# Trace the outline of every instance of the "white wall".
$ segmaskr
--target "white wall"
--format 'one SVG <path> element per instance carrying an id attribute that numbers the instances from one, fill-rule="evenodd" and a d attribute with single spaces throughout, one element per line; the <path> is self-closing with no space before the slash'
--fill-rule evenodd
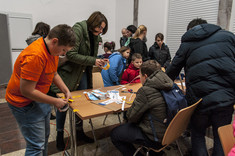
<path id="1" fill-rule="evenodd" d="M 115 36 L 116 44 L 116 48 L 117 50 L 120 46 L 120 37 L 122 36 L 121 31 L 122 28 L 126 28 L 129 25 L 133 24 L 133 14 L 134 0 L 117 0 L 116 3 L 116 38 Z"/>
<path id="2" fill-rule="evenodd" d="M 168 12 L 168 0 L 151 0 L 145 1 L 147 0 L 139 0 L 139 16 L 138 25 L 145 25 L 147 28 L 147 47 L 149 50 L 150 46 L 152 46 L 155 41 L 155 35 L 160 32 L 166 37 L 166 31 L 167 25 L 166 27 Z"/>
<path id="3" fill-rule="evenodd" d="M 67 24 L 71 26 L 75 24 L 75 22 L 85 20 L 89 17 L 92 12 L 96 11 L 100 11 L 107 17 L 109 25 L 109 30 L 103 37 L 106 38 L 115 39 L 116 11 L 116 0 L 109 1 L 111 0 L 98 0 L 100 1 L 92 0 L 37 0 L 0 0 L 0 11 L 26 13 L 32 14 L 33 20 L 33 29 L 38 21 L 42 21 L 49 24 L 52 28 L 53 27 L 59 24 Z"/>
<path id="4" fill-rule="evenodd" d="M 87 19 L 91 13 L 98 10 L 102 12 L 108 19 L 109 27 L 108 32 L 103 36 L 103 41 L 115 41 L 117 50 L 120 46 L 119 42 L 121 35 L 121 29 L 133 23 L 133 12 L 134 0 L 74 0 L 9 0 L 0 0 L 0 11 L 12 12 L 23 13 L 27 13 L 32 14 L 33 20 L 33 29 L 38 21 L 42 21 L 48 23 L 52 27 L 58 24 L 66 23 L 71 26 L 76 22 Z M 149 1 L 140 0 L 139 9 L 139 25 L 142 24 L 146 25 L 148 29 L 148 33 L 147 35 L 148 41 L 147 43 L 148 47 L 153 44 L 155 34 L 162 31 L 165 35 L 166 29 L 167 7 L 168 0 L 147 0 Z M 99 50 L 101 53 L 102 49 Z"/>

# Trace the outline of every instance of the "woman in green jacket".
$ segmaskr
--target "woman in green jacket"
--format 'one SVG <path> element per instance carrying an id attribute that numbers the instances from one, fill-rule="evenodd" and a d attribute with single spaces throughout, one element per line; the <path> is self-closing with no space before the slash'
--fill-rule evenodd
<path id="1" fill-rule="evenodd" d="M 108 29 L 108 22 L 105 16 L 101 12 L 97 11 L 92 13 L 88 19 L 77 23 L 72 27 L 76 35 L 76 44 L 74 48 L 66 54 L 67 60 L 63 65 L 58 68 L 58 72 L 61 77 L 71 92 L 72 91 L 79 90 L 88 89 L 92 88 L 92 71 L 93 65 L 100 67 L 104 65 L 104 61 L 101 59 L 97 59 L 97 57 L 99 42 L 103 42 L 99 34 L 105 34 Z M 64 125 L 66 117 L 66 112 L 61 112 L 57 111 L 56 116 L 57 136 L 56 141 L 58 150 L 64 150 L 65 146 L 63 137 L 64 131 Z M 83 127 L 83 121 L 77 116 L 76 122 L 77 140 L 83 140 L 90 143 L 95 141 L 84 134 Z M 53 96 L 60 91 L 55 85 L 51 86 L 50 94 Z"/>

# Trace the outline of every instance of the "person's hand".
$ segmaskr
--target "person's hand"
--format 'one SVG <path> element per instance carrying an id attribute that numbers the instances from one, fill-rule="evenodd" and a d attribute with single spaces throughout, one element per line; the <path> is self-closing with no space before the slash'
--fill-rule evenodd
<path id="1" fill-rule="evenodd" d="M 139 75 L 134 78 L 136 79 L 140 78 L 140 75 Z"/>
<path id="2" fill-rule="evenodd" d="M 102 59 L 96 59 L 95 65 L 101 68 L 105 65 L 105 61 Z"/>
<path id="3" fill-rule="evenodd" d="M 67 99 L 57 98 L 56 98 L 54 106 L 60 111 L 61 107 L 62 109 L 67 103 L 68 105 L 68 100 Z"/>
<path id="4" fill-rule="evenodd" d="M 67 100 L 72 99 L 72 96 L 70 91 L 66 92 L 68 93 L 64 93 L 65 95 L 65 99 Z"/>

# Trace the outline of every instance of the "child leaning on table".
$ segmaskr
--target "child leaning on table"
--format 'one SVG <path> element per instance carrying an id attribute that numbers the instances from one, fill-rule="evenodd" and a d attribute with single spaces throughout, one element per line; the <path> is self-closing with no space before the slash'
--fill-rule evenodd
<path id="1" fill-rule="evenodd" d="M 137 53 L 134 53 L 131 58 L 132 60 L 130 64 L 126 70 L 124 72 L 121 79 L 121 84 L 134 83 L 140 83 L 139 69 L 142 63 L 142 58 L 141 54 Z"/>
<path id="2" fill-rule="evenodd" d="M 173 81 L 161 70 L 161 65 L 154 60 L 148 60 L 141 65 L 140 70 L 140 80 L 143 86 L 140 88 L 136 94 L 136 97 L 132 105 L 127 112 L 127 118 L 128 122 L 117 127 L 112 130 L 111 135 L 111 139 L 113 143 L 120 152 L 124 155 L 133 155 L 136 149 L 133 144 L 143 145 L 149 147 L 153 147 L 157 148 L 161 147 L 161 142 L 164 134 L 167 127 L 166 125 L 161 123 L 154 120 L 152 121 L 154 125 L 158 141 L 156 143 L 154 140 L 154 135 L 151 128 L 149 119 L 148 118 L 148 113 L 152 114 L 158 118 L 158 119 L 163 121 L 167 117 L 166 110 L 166 104 L 160 91 L 161 90 L 167 90 L 171 89 L 173 85 Z"/>

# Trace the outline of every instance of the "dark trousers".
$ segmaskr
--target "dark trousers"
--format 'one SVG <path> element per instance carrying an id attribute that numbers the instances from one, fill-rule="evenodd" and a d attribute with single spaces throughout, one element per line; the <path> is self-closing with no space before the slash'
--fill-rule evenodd
<path id="1" fill-rule="evenodd" d="M 191 119 L 192 133 L 191 139 L 192 145 L 192 155 L 195 156 L 208 156 L 207 151 L 205 139 L 206 129 L 208 127 L 211 125 L 213 129 L 214 144 L 213 151 L 213 156 L 222 156 L 224 155 L 223 151 L 218 134 L 218 127 L 220 127 L 231 123 L 233 111 L 233 105 L 229 106 L 218 108 L 205 112 L 201 113 L 197 112 L 194 113 Z"/>
<path id="2" fill-rule="evenodd" d="M 135 153 L 136 149 L 133 145 L 134 144 L 143 145 L 147 147 L 152 147 L 157 148 L 157 149 L 162 147 L 160 143 L 157 143 L 152 141 L 142 132 L 141 128 L 132 123 L 125 123 L 127 124 L 123 124 L 113 129 L 110 136 L 113 143 L 120 152 L 125 156 L 131 156 Z M 138 154 L 138 156 L 142 155 L 139 151 Z M 151 152 L 150 155 L 152 155 Z M 156 155 L 158 154 L 153 154 Z"/>
<path id="3" fill-rule="evenodd" d="M 67 111 L 65 112 L 61 112 L 57 111 L 56 114 L 56 123 L 57 131 L 62 131 L 64 130 L 64 126 L 66 118 Z M 87 80 L 87 74 L 88 73 L 84 72 L 78 88 L 77 90 L 82 90 L 87 89 L 88 85 L 86 84 L 88 83 Z M 76 129 L 80 131 L 83 131 L 83 122 L 77 115 L 76 117 Z"/>

